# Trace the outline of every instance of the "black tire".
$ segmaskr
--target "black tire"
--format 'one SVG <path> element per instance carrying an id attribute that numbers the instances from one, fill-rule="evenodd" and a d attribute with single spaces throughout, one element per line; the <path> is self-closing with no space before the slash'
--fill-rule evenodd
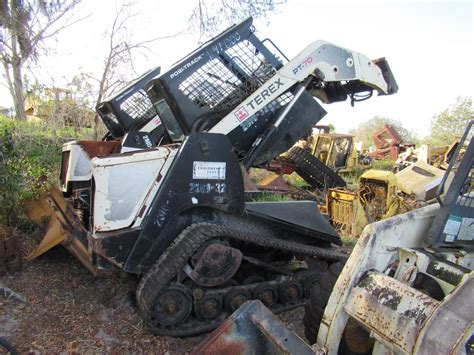
<path id="1" fill-rule="evenodd" d="M 293 147 L 288 155 L 288 159 L 296 166 L 296 172 L 307 182 L 313 187 L 322 188 L 327 188 L 342 187 L 346 186 L 346 182 L 335 172 L 306 150 L 298 147 Z"/>
<path id="2" fill-rule="evenodd" d="M 16 350 L 11 344 L 6 341 L 6 339 L 0 337 L 0 354 L 4 354 L 6 351 L 6 354 L 16 355 L 18 354 Z"/>
<path id="3" fill-rule="evenodd" d="M 323 316 L 325 308 L 329 299 L 333 288 L 344 265 L 342 262 L 331 264 L 329 267 L 322 275 L 320 279 L 316 281 L 311 291 L 310 297 L 305 306 L 305 314 L 303 318 L 303 323 L 305 330 L 305 335 L 311 345 L 316 342 L 319 329 Z"/>

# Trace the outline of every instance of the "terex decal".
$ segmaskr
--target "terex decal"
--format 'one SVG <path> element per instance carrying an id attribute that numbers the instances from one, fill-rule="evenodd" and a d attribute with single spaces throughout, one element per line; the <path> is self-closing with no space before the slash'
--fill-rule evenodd
<path id="1" fill-rule="evenodd" d="M 253 111 L 257 107 L 264 103 L 267 99 L 271 97 L 272 94 L 276 92 L 278 88 L 284 84 L 281 80 L 281 78 L 279 78 L 276 80 L 266 88 L 262 90 L 260 94 L 258 95 L 251 101 L 247 104 Z"/>
<path id="2" fill-rule="evenodd" d="M 265 88 L 248 103 L 246 104 L 247 108 L 245 106 L 241 106 L 234 110 L 233 114 L 239 122 L 243 122 L 248 119 L 251 115 L 247 109 L 248 108 L 252 110 L 258 110 L 260 106 L 268 104 L 268 99 L 272 100 L 276 97 L 271 97 L 279 88 L 285 84 L 281 78 L 277 78 L 269 85 Z"/>
<path id="3" fill-rule="evenodd" d="M 247 110 L 246 110 L 244 106 L 240 106 L 234 113 L 234 116 L 241 122 L 245 120 L 249 115 Z"/>
<path id="4" fill-rule="evenodd" d="M 292 74 L 297 74 L 297 73 L 305 68 L 305 67 L 313 62 L 313 60 L 312 56 L 309 56 L 303 60 L 300 64 L 293 68 L 292 72 L 294 73 Z"/>

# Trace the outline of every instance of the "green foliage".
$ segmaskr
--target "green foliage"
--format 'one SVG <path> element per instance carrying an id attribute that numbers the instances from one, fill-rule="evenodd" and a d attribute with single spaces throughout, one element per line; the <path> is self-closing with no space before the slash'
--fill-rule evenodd
<path id="1" fill-rule="evenodd" d="M 372 169 L 381 170 L 391 171 L 393 167 L 395 162 L 391 160 L 374 160 L 372 163 L 371 167 Z"/>
<path id="2" fill-rule="evenodd" d="M 341 239 L 344 247 L 354 247 L 357 243 L 358 239 L 350 236 L 341 235 Z"/>
<path id="3" fill-rule="evenodd" d="M 418 140 L 417 136 L 413 133 L 404 128 L 399 120 L 377 116 L 372 118 L 359 124 L 357 128 L 350 131 L 350 133 L 355 135 L 355 142 L 362 141 L 365 148 L 367 148 L 374 145 L 372 135 L 384 127 L 384 125 L 389 125 L 393 127 L 400 136 L 405 143 L 416 143 Z"/>
<path id="4" fill-rule="evenodd" d="M 58 184 L 58 180 L 61 157 L 61 147 L 64 142 L 74 139 L 87 138 L 91 135 L 91 129 L 84 129 L 78 134 L 71 128 L 57 129 L 53 131 L 50 126 L 40 123 L 26 122 L 0 116 L 0 223 L 16 226 L 21 218 L 21 201 L 37 198 L 43 192 Z"/>
<path id="5" fill-rule="evenodd" d="M 292 200 L 287 195 L 272 193 L 263 192 L 263 193 L 251 199 L 252 202 L 257 202 L 276 201 L 283 201 Z"/>
<path id="6" fill-rule="evenodd" d="M 305 180 L 295 173 L 290 174 L 292 175 L 283 175 L 283 177 L 284 181 L 296 188 L 309 188 L 312 186 L 305 181 Z"/>
<path id="7" fill-rule="evenodd" d="M 472 99 L 467 97 L 458 97 L 453 105 L 433 117 L 431 123 L 430 135 L 426 139 L 427 142 L 435 146 L 442 146 L 450 144 L 461 137 L 469 121 L 474 119 L 474 113 L 472 105 Z"/>
<path id="8" fill-rule="evenodd" d="M 359 181 L 359 177 L 366 171 L 366 169 L 358 167 L 354 167 L 350 173 L 343 174 L 342 176 L 346 183 L 351 187 L 355 187 L 357 186 Z"/>

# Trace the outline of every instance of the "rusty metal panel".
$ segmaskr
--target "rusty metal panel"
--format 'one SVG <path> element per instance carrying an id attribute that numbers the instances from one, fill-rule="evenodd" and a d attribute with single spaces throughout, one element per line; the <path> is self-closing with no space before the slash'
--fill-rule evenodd
<path id="1" fill-rule="evenodd" d="M 14 273 L 21 272 L 22 268 L 21 248 L 21 244 L 19 239 L 16 234 L 14 229 L 6 226 L 0 225 L 0 276 Z"/>
<path id="2" fill-rule="evenodd" d="M 435 310 L 439 302 L 420 291 L 418 291 L 399 281 L 379 272 L 368 272 L 352 289 L 344 307 L 347 313 L 373 332 L 406 353 L 412 353 L 419 333 L 425 321 Z"/>
<path id="3" fill-rule="evenodd" d="M 419 354 L 432 354 L 436 353 L 443 354 L 455 354 L 462 353 L 468 340 L 472 336 L 474 329 L 474 309 L 473 305 L 474 283 L 474 271 L 465 276 L 458 288 L 452 293 L 447 296 L 427 321 L 419 336 L 414 353 Z"/>
<path id="4" fill-rule="evenodd" d="M 86 231 L 79 218 L 73 211 L 69 203 L 63 198 L 61 193 L 57 190 L 53 189 L 36 200 L 28 201 L 24 204 L 25 213 L 32 222 L 39 224 L 46 218 L 49 220 L 46 233 L 43 239 L 37 247 L 25 260 L 31 260 L 39 256 L 56 245 L 61 244 L 65 247 L 95 276 L 97 271 L 85 244 L 86 242 Z"/>
<path id="5" fill-rule="evenodd" d="M 282 322 L 272 313 L 258 300 L 249 301 L 244 304 L 228 318 L 200 344 L 190 353 L 194 355 L 201 354 L 224 354 L 228 355 L 241 354 L 314 354 L 310 347 L 301 339 L 284 326 Z"/>

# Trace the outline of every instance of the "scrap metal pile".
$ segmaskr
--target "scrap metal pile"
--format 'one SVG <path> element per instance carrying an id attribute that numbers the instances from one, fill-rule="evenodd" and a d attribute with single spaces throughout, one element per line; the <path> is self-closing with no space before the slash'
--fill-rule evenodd
<path id="1" fill-rule="evenodd" d="M 425 145 L 417 149 L 411 144 L 405 144 L 392 126 L 386 124 L 383 128 L 374 133 L 373 138 L 376 149 L 368 153 L 361 149 L 357 150 L 353 135 L 333 133 L 329 133 L 327 126 L 315 126 L 312 134 L 301 140 L 289 151 L 266 165 L 266 169 L 274 173 L 266 176 L 248 190 L 255 189 L 277 191 L 298 198 L 292 191 L 298 191 L 301 196 L 308 197 L 308 193 L 302 193 L 303 189 L 291 187 L 283 180 L 282 175 L 296 173 L 311 187 L 312 199 L 318 201 L 321 212 L 327 215 L 332 225 L 344 235 L 355 237 L 360 235 L 367 224 L 421 207 L 434 201 L 435 193 L 454 152 L 460 141 L 453 142 L 450 146 L 435 148 Z M 370 169 L 373 159 L 393 160 L 393 171 Z M 344 179 L 358 170 L 366 170 L 359 178 L 357 187 L 349 186 Z M 466 147 L 461 147 L 458 159 L 462 158 Z M 447 179 L 447 188 L 453 178 L 451 173 Z"/>

